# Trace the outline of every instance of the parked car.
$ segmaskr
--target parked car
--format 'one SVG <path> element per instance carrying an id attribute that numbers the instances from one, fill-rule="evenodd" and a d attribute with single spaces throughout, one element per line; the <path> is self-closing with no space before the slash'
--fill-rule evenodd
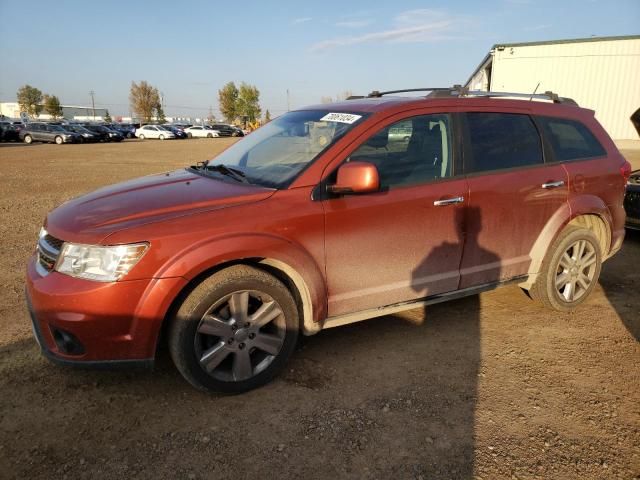
<path id="1" fill-rule="evenodd" d="M 219 132 L 219 136 L 223 137 L 230 136 L 238 136 L 236 128 L 230 125 L 226 124 L 216 123 L 218 124 L 213 124 L 209 125 L 209 127 Z"/>
<path id="2" fill-rule="evenodd" d="M 177 139 L 184 139 L 188 138 L 188 135 L 181 129 L 172 125 L 163 125 L 164 128 L 169 131 L 173 133 Z"/>
<path id="3" fill-rule="evenodd" d="M 281 115 L 210 160 L 181 170 L 130 180 L 66 202 L 47 215 L 35 252 L 28 263 L 26 292 L 35 334 L 45 356 L 57 362 L 97 366 L 104 364 L 152 364 L 162 338 L 179 372 L 198 389 L 239 393 L 266 384 L 284 369 L 300 335 L 311 335 L 328 328 L 478 293 L 515 282 L 549 310 L 570 311 L 586 300 L 597 283 L 602 263 L 620 250 L 624 235 L 623 195 L 631 169 L 592 112 L 563 98 L 536 95 L 533 102 L 491 97 L 492 93 L 470 93 L 453 89 L 424 97 L 390 98 L 376 91 L 367 98 L 314 106 Z M 388 135 L 400 124 L 410 124 L 410 141 Z"/>
<path id="4" fill-rule="evenodd" d="M 19 131 L 13 123 L 9 121 L 0 121 L 0 141 L 4 142 L 15 141 L 20 141 L 19 135 Z"/>
<path id="5" fill-rule="evenodd" d="M 89 124 L 85 124 L 84 127 L 99 136 L 100 141 L 107 142 L 115 141 L 116 142 L 121 142 L 124 138 L 122 134 L 103 125 Z"/>
<path id="6" fill-rule="evenodd" d="M 624 200 L 624 206 L 626 213 L 626 227 L 630 229 L 640 230 L 640 170 L 632 171 L 626 186 L 626 192 Z"/>
<path id="7" fill-rule="evenodd" d="M 160 125 L 145 125 L 136 130 L 135 135 L 138 138 L 142 140 L 149 139 L 157 139 L 161 140 L 170 139 L 174 139 L 176 138 L 175 134 L 167 129 Z"/>
<path id="8" fill-rule="evenodd" d="M 80 143 L 86 142 L 87 143 L 92 143 L 99 142 L 101 138 L 99 134 L 88 129 L 78 124 L 68 124 L 63 126 L 63 128 L 80 136 Z"/>
<path id="9" fill-rule="evenodd" d="M 27 124 L 19 133 L 20 140 L 30 145 L 33 142 L 41 142 L 61 144 L 66 143 L 79 143 L 81 139 L 80 135 L 69 131 L 65 129 L 60 125 L 50 124 L 38 122 L 33 122 Z"/>
<path id="10" fill-rule="evenodd" d="M 117 124 L 112 124 L 112 128 L 118 131 L 122 134 L 124 138 L 130 139 L 135 137 L 135 132 L 136 128 L 134 125 L 130 124 L 121 124 L 115 123 Z"/>
<path id="11" fill-rule="evenodd" d="M 220 136 L 220 132 L 211 128 L 207 126 L 191 126 L 193 127 L 186 128 L 185 131 L 189 138 L 211 138 Z"/>

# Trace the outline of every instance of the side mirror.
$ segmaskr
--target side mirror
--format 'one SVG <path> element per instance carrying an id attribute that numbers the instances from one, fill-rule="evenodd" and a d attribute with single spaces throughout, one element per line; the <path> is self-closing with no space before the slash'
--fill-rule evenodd
<path id="1" fill-rule="evenodd" d="M 326 186 L 329 192 L 338 194 L 355 193 L 369 193 L 378 191 L 380 187 L 379 175 L 376 166 L 368 162 L 355 161 L 346 163 L 339 167 L 337 174 L 337 180 L 335 184 Z"/>

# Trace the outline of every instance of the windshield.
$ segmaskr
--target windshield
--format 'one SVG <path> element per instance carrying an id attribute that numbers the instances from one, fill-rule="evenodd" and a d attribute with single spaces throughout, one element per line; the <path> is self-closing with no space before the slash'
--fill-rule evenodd
<path id="1" fill-rule="evenodd" d="M 364 113 L 334 113 L 324 110 L 307 110 L 287 113 L 273 120 L 233 145 L 214 159 L 208 162 L 210 166 L 222 164 L 242 171 L 250 183 L 276 188 L 285 188 L 326 149 L 364 118 Z"/>

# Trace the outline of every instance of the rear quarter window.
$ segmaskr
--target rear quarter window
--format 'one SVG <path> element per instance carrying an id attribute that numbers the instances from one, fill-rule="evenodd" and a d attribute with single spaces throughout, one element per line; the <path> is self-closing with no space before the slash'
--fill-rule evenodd
<path id="1" fill-rule="evenodd" d="M 544 163 L 540 136 L 531 118 L 525 114 L 469 112 L 465 114 L 467 126 L 467 145 L 464 160 L 464 171 L 468 174 L 536 165 Z"/>
<path id="2" fill-rule="evenodd" d="M 579 121 L 549 117 L 537 117 L 553 150 L 554 154 L 556 160 L 561 161 L 575 160 L 602 156 L 606 155 L 606 151 L 587 127 Z"/>

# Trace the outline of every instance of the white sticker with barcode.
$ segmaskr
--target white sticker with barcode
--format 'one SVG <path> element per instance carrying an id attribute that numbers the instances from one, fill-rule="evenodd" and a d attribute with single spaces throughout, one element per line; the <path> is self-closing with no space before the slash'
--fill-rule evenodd
<path id="1" fill-rule="evenodd" d="M 321 118 L 320 121 L 337 122 L 341 123 L 352 124 L 362 117 L 361 115 L 358 115 L 346 113 L 329 113 Z"/>

